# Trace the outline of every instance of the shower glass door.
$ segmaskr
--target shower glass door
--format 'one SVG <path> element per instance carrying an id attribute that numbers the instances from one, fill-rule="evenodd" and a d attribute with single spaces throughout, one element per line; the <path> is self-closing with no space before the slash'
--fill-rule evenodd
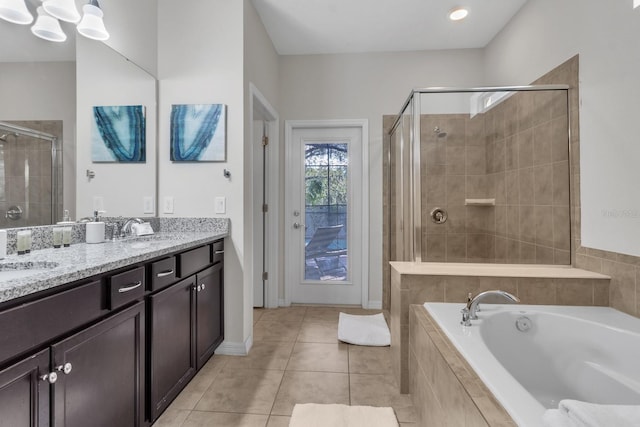
<path id="1" fill-rule="evenodd" d="M 30 129 L 32 135 L 0 127 L 0 228 L 9 228 L 50 224 L 54 222 L 54 196 L 55 178 L 54 173 L 57 169 L 54 164 L 54 151 L 55 137 Z M 50 136 L 54 139 L 41 139 L 45 135 Z M 24 126 L 24 122 L 20 122 L 20 127 Z"/>

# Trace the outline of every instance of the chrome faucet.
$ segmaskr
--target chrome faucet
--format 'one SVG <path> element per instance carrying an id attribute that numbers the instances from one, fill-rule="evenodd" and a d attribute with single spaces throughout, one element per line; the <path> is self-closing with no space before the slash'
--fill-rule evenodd
<path id="1" fill-rule="evenodd" d="M 136 223 L 141 225 L 144 221 L 139 218 L 131 218 L 126 221 L 122 226 L 120 230 L 120 237 L 122 238 L 126 237 L 132 233 L 132 224 Z"/>
<path id="2" fill-rule="evenodd" d="M 468 299 L 466 307 L 461 310 L 462 316 L 461 324 L 465 326 L 471 326 L 471 320 L 477 320 L 477 311 L 480 311 L 478 306 L 481 301 L 489 297 L 499 297 L 504 298 L 507 303 L 519 303 L 521 299 L 505 291 L 499 290 L 488 290 L 480 293 L 474 297 Z"/>

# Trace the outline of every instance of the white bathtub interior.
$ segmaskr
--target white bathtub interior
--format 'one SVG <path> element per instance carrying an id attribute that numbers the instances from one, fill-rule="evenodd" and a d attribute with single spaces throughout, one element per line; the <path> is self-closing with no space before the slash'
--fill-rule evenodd
<path id="1" fill-rule="evenodd" d="M 522 426 L 539 426 L 545 409 L 556 408 L 561 399 L 573 399 L 595 403 L 612 404 L 640 404 L 640 369 L 636 369 L 640 356 L 640 320 L 607 307 L 588 307 L 482 304 L 482 310 L 469 328 L 460 324 L 462 303 L 425 303 L 425 307 L 457 349 L 517 423 Z"/>

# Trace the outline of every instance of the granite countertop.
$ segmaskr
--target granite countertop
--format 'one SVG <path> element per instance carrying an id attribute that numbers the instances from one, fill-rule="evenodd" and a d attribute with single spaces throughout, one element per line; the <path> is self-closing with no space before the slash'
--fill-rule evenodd
<path id="1" fill-rule="evenodd" d="M 201 245 L 228 236 L 227 231 L 211 231 L 207 232 L 160 232 L 151 236 L 125 239 L 97 244 L 78 243 L 65 248 L 50 248 L 34 251 L 25 255 L 10 255 L 0 261 L 0 303 L 95 275 L 114 270 Z M 41 269 L 35 273 L 16 278 L 2 278 L 2 271 L 29 268 Z"/>

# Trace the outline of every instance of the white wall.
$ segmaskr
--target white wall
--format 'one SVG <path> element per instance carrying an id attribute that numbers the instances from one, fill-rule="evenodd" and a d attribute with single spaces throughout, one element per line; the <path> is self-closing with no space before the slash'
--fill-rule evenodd
<path id="1" fill-rule="evenodd" d="M 246 213 L 244 226 L 246 254 L 244 268 L 247 280 L 252 290 L 255 283 L 262 283 L 261 276 L 262 265 L 261 207 L 262 199 L 254 197 L 262 192 L 262 173 L 261 154 L 262 150 L 256 143 L 262 135 L 262 123 L 252 122 L 252 94 L 250 87 L 251 83 L 274 109 L 278 110 L 279 92 L 279 60 L 278 55 L 251 1 L 244 0 L 244 91 L 245 137 L 244 166 L 246 171 L 244 191 Z M 277 278 L 282 276 L 282 256 L 278 272 L 270 271 L 271 286 L 277 286 Z M 267 251 L 267 263 L 269 263 L 269 258 L 281 253 L 281 241 L 267 242 L 277 247 L 278 251 Z M 245 294 L 245 308 L 254 306 L 253 292 Z M 271 135 L 272 139 L 269 149 L 272 152 L 278 149 L 279 141 Z M 245 317 L 245 325 L 252 325 L 252 318 Z M 271 167 L 277 167 L 274 161 L 267 161 Z M 252 310 L 246 310 L 245 316 L 252 315 Z M 271 209 L 272 217 L 278 211 Z M 268 176 L 266 184 L 270 184 Z M 258 136 L 256 130 L 261 131 Z M 253 166 L 259 164 L 258 168 Z"/>
<path id="2" fill-rule="evenodd" d="M 544 0 L 530 0 L 507 26 L 490 44 L 485 51 L 485 72 L 488 84 L 527 84 L 574 55 L 580 54 L 580 125 L 582 246 L 640 256 L 640 194 L 636 188 L 640 179 L 640 169 L 637 165 L 640 156 L 638 108 L 640 97 L 640 56 L 637 51 L 640 38 L 640 9 L 633 9 L 631 0 L 618 1 Z"/>
<path id="3" fill-rule="evenodd" d="M 0 63 L 1 76 L 0 81 L 0 91 L 2 98 L 0 105 L 0 120 L 63 120 L 63 129 L 62 153 L 63 159 L 63 206 L 71 212 L 75 212 L 75 180 L 76 172 L 75 168 L 76 94 L 76 75 L 75 62 L 29 62 L 25 63 Z"/>
<path id="4" fill-rule="evenodd" d="M 77 142 L 76 165 L 77 170 L 75 219 L 90 216 L 94 208 L 93 196 L 103 197 L 104 202 L 103 206 L 109 216 L 141 217 L 153 215 L 144 213 L 143 197 L 156 198 L 156 84 L 154 78 L 102 43 L 79 37 L 76 44 L 77 54 Z M 91 156 L 91 135 L 93 119 L 92 106 L 114 106 L 116 105 L 142 105 L 146 107 L 146 163 L 93 163 Z M 95 171 L 95 179 L 89 180 L 86 176 L 86 169 Z"/>
<path id="5" fill-rule="evenodd" d="M 243 38 L 243 2 L 219 0 L 188 0 L 184 1 L 159 0 L 158 19 L 159 135 L 158 143 L 159 157 L 159 205 L 162 209 L 164 196 L 174 197 L 174 217 L 218 216 L 227 217 L 231 220 L 230 236 L 225 243 L 225 345 L 240 345 L 250 336 L 252 324 L 245 324 L 245 311 L 251 309 L 251 305 L 245 306 L 248 288 L 244 275 L 244 246 L 245 242 L 244 217 L 244 145 Z M 170 120 L 171 104 L 222 103 L 227 105 L 227 161 L 220 163 L 172 163 L 169 158 Z M 226 197 L 226 212 L 223 216 L 214 214 L 214 199 L 217 195 Z M 231 172 L 230 180 L 222 177 L 225 168 Z M 160 208 L 160 216 L 172 216 L 164 213 Z"/>
<path id="6" fill-rule="evenodd" d="M 398 114 L 411 89 L 420 87 L 441 86 L 480 86 L 484 81 L 481 50 L 443 51 L 328 55 L 281 56 L 280 61 L 280 120 L 327 119 L 369 119 L 369 125 L 370 218 L 369 251 L 369 296 L 371 304 L 382 303 L 382 155 L 382 116 L 386 114 Z M 284 166 L 284 157 L 281 161 Z"/>

